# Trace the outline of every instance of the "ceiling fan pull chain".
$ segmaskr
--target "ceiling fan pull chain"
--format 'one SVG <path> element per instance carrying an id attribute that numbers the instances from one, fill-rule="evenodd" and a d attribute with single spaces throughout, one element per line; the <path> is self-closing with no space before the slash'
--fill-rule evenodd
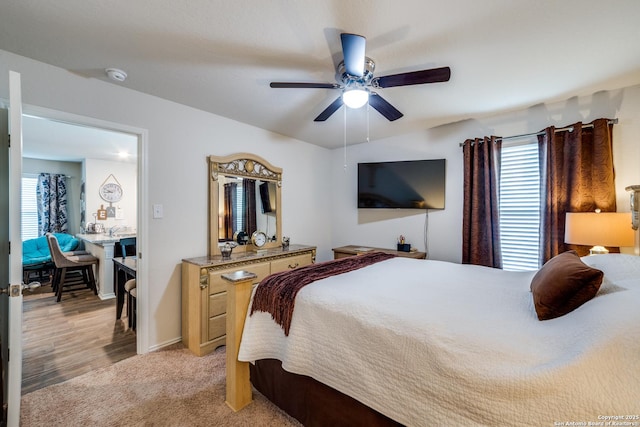
<path id="1" fill-rule="evenodd" d="M 370 121 L 369 123 L 370 114 L 369 116 L 370 108 L 369 104 L 367 101 L 366 115 L 367 125 L 367 129 L 366 142 L 369 143 L 370 141 Z"/>
<path id="2" fill-rule="evenodd" d="M 344 124 L 343 129 L 344 149 L 344 170 L 346 173 L 347 167 L 347 109 L 346 106 L 343 110 Z"/>

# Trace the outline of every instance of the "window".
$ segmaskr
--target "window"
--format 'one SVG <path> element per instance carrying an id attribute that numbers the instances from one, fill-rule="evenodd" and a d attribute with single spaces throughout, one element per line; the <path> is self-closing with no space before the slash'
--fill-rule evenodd
<path id="1" fill-rule="evenodd" d="M 499 205 L 500 217 L 501 246 L 503 261 L 503 269 L 515 271 L 539 269 L 540 186 L 540 174 L 538 158 L 538 145 L 535 139 L 524 142 L 509 144 L 503 142 L 501 158 L 500 197 Z"/>
<path id="2" fill-rule="evenodd" d="M 235 226 L 235 230 L 245 230 L 244 225 L 244 218 L 245 220 L 244 211 L 244 194 L 242 182 L 242 179 L 239 179 L 236 189 L 236 209 L 235 218 L 236 222 Z"/>
<path id="3" fill-rule="evenodd" d="M 21 213 L 21 225 L 22 241 L 38 237 L 38 223 L 37 200 L 36 188 L 38 179 L 37 176 L 22 176 Z"/>

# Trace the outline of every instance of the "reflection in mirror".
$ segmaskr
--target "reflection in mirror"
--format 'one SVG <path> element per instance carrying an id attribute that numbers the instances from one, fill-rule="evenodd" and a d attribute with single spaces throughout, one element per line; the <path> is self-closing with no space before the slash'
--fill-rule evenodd
<path id="1" fill-rule="evenodd" d="M 227 242 L 234 242 L 238 244 L 233 253 L 240 253 L 280 247 L 282 238 L 281 195 L 282 169 L 272 165 L 260 157 L 249 153 L 238 153 L 226 156 L 209 156 L 209 255 L 221 255 L 220 246 L 224 246 Z M 253 232 L 261 232 L 268 236 L 265 243 L 254 246 L 251 241 Z"/>
<path id="2" fill-rule="evenodd" d="M 219 227 L 218 242 L 225 242 L 233 241 L 241 245 L 248 244 L 252 233 L 258 230 L 266 233 L 269 242 L 277 242 L 276 195 L 276 184 L 272 182 L 232 176 L 220 176 L 218 181 L 219 189 Z"/>

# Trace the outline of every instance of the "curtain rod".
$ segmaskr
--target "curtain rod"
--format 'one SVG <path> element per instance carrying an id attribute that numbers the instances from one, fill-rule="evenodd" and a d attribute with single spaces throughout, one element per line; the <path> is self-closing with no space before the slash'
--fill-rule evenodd
<path id="1" fill-rule="evenodd" d="M 523 134 L 496 138 L 503 141 L 507 140 L 522 138 L 535 136 L 544 135 L 545 131 Z M 560 128 L 555 129 L 555 132 L 560 132 L 567 131 L 572 132 L 574 128 L 571 125 L 570 127 Z M 609 120 L 608 123 L 610 125 L 619 123 L 616 117 L 615 119 Z M 592 128 L 594 124 L 583 124 L 581 128 Z M 464 146 L 464 142 L 459 144 L 460 147 Z"/>
<path id="2" fill-rule="evenodd" d="M 36 178 L 38 177 L 40 173 L 36 173 L 24 172 L 22 175 L 26 177 Z M 60 174 L 65 176 L 65 178 L 70 179 L 75 178 L 73 177 L 75 176 Z"/>

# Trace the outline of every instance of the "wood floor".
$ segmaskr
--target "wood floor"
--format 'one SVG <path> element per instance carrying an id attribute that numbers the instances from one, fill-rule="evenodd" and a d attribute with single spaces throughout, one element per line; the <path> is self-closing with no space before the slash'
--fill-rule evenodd
<path id="1" fill-rule="evenodd" d="M 126 317 L 121 320 L 116 320 L 115 299 L 101 300 L 89 289 L 63 293 L 61 302 L 57 303 L 50 286 L 46 285 L 31 294 L 25 290 L 23 306 L 23 371 L 22 394 L 64 381 L 101 367 L 107 366 L 136 354 L 136 335 L 126 325 Z"/>

